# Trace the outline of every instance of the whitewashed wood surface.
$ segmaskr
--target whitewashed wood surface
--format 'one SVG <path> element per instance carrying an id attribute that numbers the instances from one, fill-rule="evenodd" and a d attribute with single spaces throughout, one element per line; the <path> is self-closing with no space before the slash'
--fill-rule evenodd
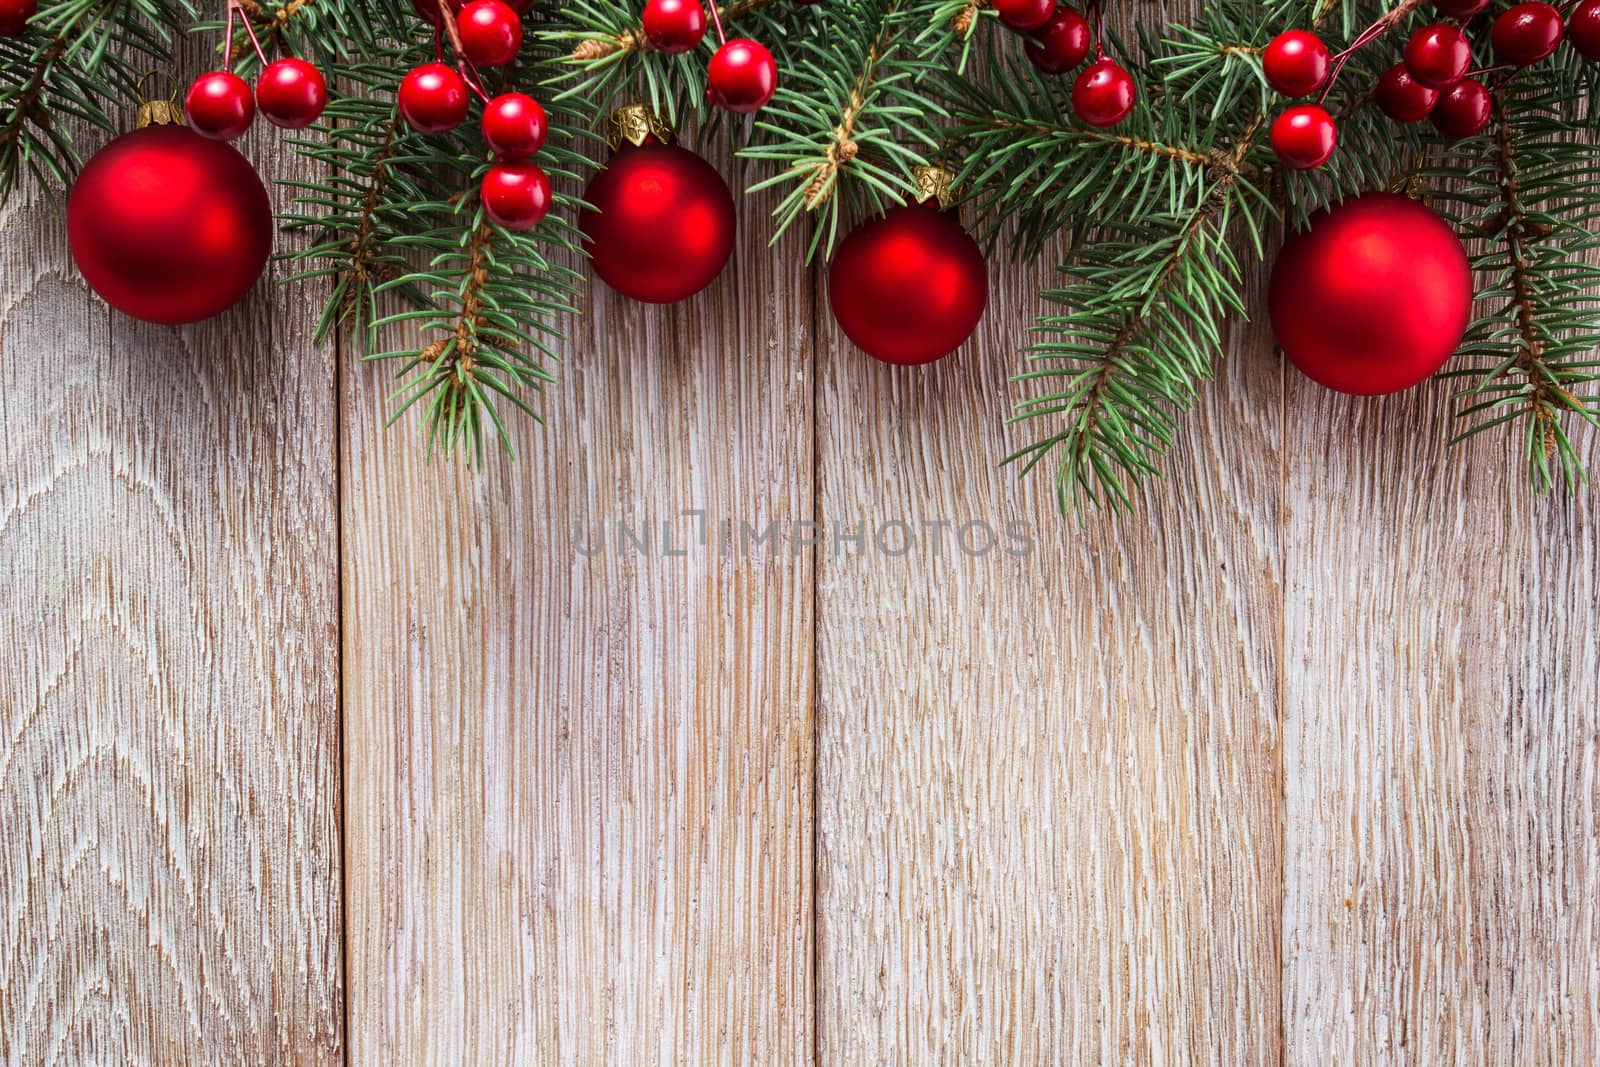
<path id="1" fill-rule="evenodd" d="M 173 331 L 130 324 L 93 301 L 69 266 L 60 219 L 33 197 L 0 215 L 0 1058 L 11 1065 L 101 1063 L 622 1064 L 1593 1064 L 1600 1052 L 1600 497 L 1533 497 L 1501 441 L 1450 450 L 1446 385 L 1379 402 L 1332 396 L 1283 369 L 1262 327 L 1240 323 L 1155 492 L 1137 516 L 1062 523 L 1046 493 L 996 466 L 1024 431 L 1004 428 L 1017 341 L 1050 269 L 995 265 L 991 308 L 975 344 L 930 370 L 874 365 L 841 340 L 795 239 L 766 249 L 756 200 L 734 265 L 704 296 L 674 309 L 642 308 L 597 290 L 572 336 L 545 427 L 516 423 L 517 461 L 426 462 L 414 422 L 382 429 L 389 373 L 314 345 L 302 295 L 266 288 L 213 324 Z M 949 530 L 896 557 L 835 537 L 892 521 L 1028 523 L 1032 554 L 960 552 Z M 741 525 L 821 523 L 823 544 L 739 548 Z M 653 528 L 650 554 L 617 548 L 617 523 Z M 706 512 L 712 544 L 700 548 L 688 509 Z"/>

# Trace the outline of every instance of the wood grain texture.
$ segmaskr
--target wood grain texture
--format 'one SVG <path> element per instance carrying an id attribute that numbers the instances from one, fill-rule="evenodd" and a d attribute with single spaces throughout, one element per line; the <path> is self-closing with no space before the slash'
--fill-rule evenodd
<path id="1" fill-rule="evenodd" d="M 1536 497 L 1528 490 L 1514 441 L 1490 435 L 1451 451 L 1448 384 L 1434 381 L 1409 394 L 1380 401 L 1340 398 L 1294 377 L 1286 399 L 1285 794 L 1284 1006 L 1288 1046 L 1294 1063 L 1584 1065 L 1600 1062 L 1600 510 L 1595 495 Z M 1593 457 L 1593 435 L 1580 444 Z"/>
<path id="2" fill-rule="evenodd" d="M 812 515 L 810 284 L 792 270 L 801 252 L 792 240 L 771 251 L 752 222 L 725 274 L 702 295 L 674 308 L 642 307 L 596 286 L 548 400 L 549 429 L 517 421 L 517 461 L 495 455 L 480 474 L 453 461 L 426 463 L 415 423 L 383 429 L 387 368 L 349 368 L 344 389 L 345 558 L 349 931 L 353 1063 L 776 1064 L 811 1060 L 812 566 L 810 552 L 783 548 L 723 554 L 715 525 L 785 523 Z M 687 509 L 705 509 L 713 532 L 702 548 Z M 650 541 L 649 553 L 629 547 L 617 524 Z M 746 221 L 771 209 L 758 199 L 744 203 Z"/>
<path id="3" fill-rule="evenodd" d="M 1049 274 L 996 264 L 992 304 L 975 345 L 931 369 L 902 371 L 873 364 L 830 329 L 823 331 L 818 412 L 821 510 L 825 522 L 949 522 L 1028 523 L 1038 544 L 1030 555 L 971 554 L 923 532 L 907 556 L 829 551 L 820 562 L 818 774 L 819 1061 L 827 1064 L 1276 1063 L 1279 1054 L 1279 812 L 1277 706 L 1279 684 L 1279 369 L 1245 329 L 1179 441 L 1164 484 L 1138 518 L 1062 523 L 1042 480 L 1019 489 L 997 465 L 1028 430 L 1003 427 L 1017 358 L 1013 340 L 1038 311 L 1037 291 Z"/>
<path id="4" fill-rule="evenodd" d="M 70 265 L 62 219 L 42 197 L 17 196 L 0 212 L 0 348 L 7 364 L 0 385 L 0 1011 L 0 1061 L 9 1064 L 333 1063 L 342 1061 L 342 1025 L 333 358 L 312 341 L 304 296 L 263 283 L 238 309 L 198 327 L 146 327 L 111 312 L 89 293 Z M 267 137 L 243 147 L 267 170 L 291 165 Z"/>

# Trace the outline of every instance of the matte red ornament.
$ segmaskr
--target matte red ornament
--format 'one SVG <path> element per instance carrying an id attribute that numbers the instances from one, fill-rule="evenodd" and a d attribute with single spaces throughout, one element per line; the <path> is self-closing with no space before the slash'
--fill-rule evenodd
<path id="1" fill-rule="evenodd" d="M 994 0 L 994 7 L 1001 22 L 1014 30 L 1025 32 L 1039 28 L 1049 21 L 1056 9 L 1056 0 Z"/>
<path id="2" fill-rule="evenodd" d="M 767 48 L 752 40 L 737 38 L 724 43 L 713 56 L 707 69 L 708 97 L 713 104 L 736 113 L 751 113 L 763 107 L 773 96 L 777 82 L 777 65 Z"/>
<path id="3" fill-rule="evenodd" d="M 1111 59 L 1100 58 L 1081 73 L 1075 81 L 1072 92 L 1073 108 L 1084 122 L 1098 128 L 1111 127 L 1121 122 L 1133 109 L 1137 96 L 1135 84 L 1129 72 Z"/>
<path id="4" fill-rule="evenodd" d="M 1450 139 L 1461 139 L 1477 135 L 1487 126 L 1491 116 L 1491 99 L 1485 87 L 1476 80 L 1468 79 L 1462 81 L 1441 95 L 1431 114 L 1431 120 L 1438 131 Z"/>
<path id="5" fill-rule="evenodd" d="M 327 96 L 325 79 L 316 67 L 301 59 L 286 56 L 269 64 L 257 79 L 256 99 L 262 114 L 274 125 L 289 129 L 301 129 L 315 122 L 326 106 Z"/>
<path id="6" fill-rule="evenodd" d="M 185 110 L 189 125 L 198 133 L 214 140 L 234 140 L 249 130 L 255 114 L 255 98 L 248 85 L 242 78 L 228 71 L 216 71 L 200 75 L 192 84 L 185 98 Z"/>
<path id="7" fill-rule="evenodd" d="M 402 81 L 398 95 L 398 106 L 402 116 L 417 131 L 426 134 L 442 133 L 454 129 L 465 119 L 469 105 L 468 88 L 460 73 L 441 61 L 420 66 L 408 73 Z"/>
<path id="8" fill-rule="evenodd" d="M 1397 63 L 1381 76 L 1375 90 L 1375 98 L 1381 110 L 1393 120 L 1404 123 L 1414 122 L 1428 116 L 1433 109 L 1440 95 L 1438 91 L 1422 85 L 1413 78 L 1404 63 Z"/>
<path id="9" fill-rule="evenodd" d="M 194 322 L 217 314 L 237 303 L 258 279 L 269 257 L 272 239 L 272 214 L 264 184 L 246 159 L 234 149 L 179 125 L 142 128 L 113 140 L 86 164 L 73 187 L 67 209 L 68 241 L 77 266 L 92 289 L 118 310 L 144 321 L 167 324 Z"/>
<path id="10" fill-rule="evenodd" d="M 18 37 L 26 30 L 28 22 L 37 11 L 37 0 L 0 0 L 0 37 Z"/>
<path id="11" fill-rule="evenodd" d="M 548 126 L 546 113 L 538 101 L 523 93 L 509 92 L 493 98 L 484 108 L 481 124 L 486 143 L 501 161 L 514 161 L 526 159 L 539 151 L 546 141 Z"/>
<path id="12" fill-rule="evenodd" d="M 856 228 L 839 246 L 829 269 L 828 288 L 831 309 L 843 332 L 870 357 L 896 365 L 923 365 L 951 353 L 969 338 L 981 320 L 987 301 L 987 269 L 978 245 L 953 218 L 931 203 L 898 207 Z"/>
<path id="13" fill-rule="evenodd" d="M 1276 155 L 1285 163 L 1294 169 L 1307 170 L 1322 166 L 1333 154 L 1337 141 L 1337 128 L 1332 118 L 1325 109 L 1317 105 L 1301 105 L 1287 109 L 1275 119 L 1270 131 L 1270 141 Z"/>
<path id="14" fill-rule="evenodd" d="M 464 55 L 473 64 L 484 67 L 504 66 L 514 61 L 520 51 L 523 40 L 523 26 L 519 15 L 504 0 L 474 0 L 462 7 L 458 21 L 458 30 Z"/>
<path id="15" fill-rule="evenodd" d="M 1276 91 L 1286 96 L 1295 97 L 1309 95 L 1322 85 L 1328 74 L 1330 55 L 1328 48 L 1317 35 L 1303 30 L 1291 30 L 1280 34 L 1269 43 L 1263 55 L 1263 71 L 1269 85 Z"/>
<path id="16" fill-rule="evenodd" d="M 595 207 L 582 209 L 579 222 L 595 273 L 613 289 L 626 296 L 648 303 L 673 303 L 699 292 L 715 279 L 727 263 L 735 244 L 736 218 L 732 195 L 720 174 L 702 158 L 677 145 L 650 142 L 640 146 L 623 146 L 589 183 L 583 199 Z"/>
<path id="17" fill-rule="evenodd" d="M 648 0 L 642 14 L 642 24 L 646 37 L 657 50 L 669 55 L 686 53 L 698 46 L 705 34 L 706 20 L 704 10 L 699 0 Z"/>
<path id="18" fill-rule="evenodd" d="M 1574 9 L 1569 18 L 1567 29 L 1568 39 L 1581 55 L 1590 60 L 1600 59 L 1600 0 L 1586 0 Z"/>
<path id="19" fill-rule="evenodd" d="M 1562 39 L 1564 27 L 1560 12 L 1548 3 L 1536 2 L 1525 2 L 1514 5 L 1496 19 L 1491 34 L 1491 40 L 1496 60 L 1516 66 L 1529 66 L 1552 55 Z"/>
<path id="20" fill-rule="evenodd" d="M 552 198 L 551 185 L 543 170 L 531 161 L 500 163 L 490 168 L 481 182 L 481 195 L 485 210 L 491 219 L 506 229 L 520 231 L 531 229 L 548 214 Z"/>
<path id="21" fill-rule="evenodd" d="M 1460 30 L 1445 23 L 1436 23 L 1417 29 L 1408 41 L 1405 51 L 1405 64 L 1415 80 L 1427 87 L 1441 89 L 1454 85 L 1467 73 L 1471 59 L 1470 44 Z"/>
<path id="22" fill-rule="evenodd" d="M 412 0 L 413 7 L 418 15 L 437 29 L 442 28 L 442 19 L 440 13 L 440 0 Z M 462 4 L 462 0 L 444 0 L 453 16 L 459 14 Z"/>
<path id="23" fill-rule="evenodd" d="M 1473 300 L 1472 279 L 1465 250 L 1453 230 L 1424 204 L 1392 193 L 1367 193 L 1312 216 L 1308 229 L 1287 240 L 1272 271 L 1268 306 L 1273 329 L 1286 357 L 1307 376 L 1333 390 L 1356 395 L 1383 395 L 1414 386 L 1435 373 L 1455 351 L 1467 329 Z"/>
<path id="24" fill-rule="evenodd" d="M 1044 25 L 1033 31 L 1025 48 L 1026 57 L 1038 69 L 1047 74 L 1063 74 L 1079 66 L 1087 56 L 1090 46 L 1090 28 L 1084 16 L 1075 9 L 1064 5 L 1057 8 Z"/>

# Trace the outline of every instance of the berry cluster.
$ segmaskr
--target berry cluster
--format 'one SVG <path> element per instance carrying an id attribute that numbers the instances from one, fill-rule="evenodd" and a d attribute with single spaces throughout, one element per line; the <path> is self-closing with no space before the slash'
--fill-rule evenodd
<path id="1" fill-rule="evenodd" d="M 1428 117 L 1441 135 L 1452 140 L 1478 135 L 1488 124 L 1492 109 L 1491 92 L 1481 79 L 1490 74 L 1504 72 L 1500 84 L 1520 69 L 1550 58 L 1565 36 L 1585 59 L 1600 60 L 1600 0 L 1585 0 L 1575 5 L 1565 23 L 1559 10 L 1539 0 L 1517 3 L 1496 17 L 1489 34 L 1496 66 L 1472 72 L 1472 49 L 1464 27 L 1489 7 L 1489 0 L 1431 0 L 1433 8 L 1447 19 L 1418 28 L 1407 41 L 1402 60 L 1381 75 L 1372 95 L 1379 108 L 1395 122 L 1411 123 Z M 1287 97 L 1304 97 L 1321 89 L 1317 103 L 1292 105 L 1277 117 L 1270 132 L 1271 147 L 1284 163 L 1299 170 L 1319 167 L 1331 157 L 1337 141 L 1337 125 L 1322 105 L 1349 56 L 1387 32 L 1395 20 L 1385 17 L 1372 25 L 1335 57 L 1315 34 L 1296 29 L 1278 35 L 1263 52 L 1263 72 L 1271 88 Z"/>
<path id="2" fill-rule="evenodd" d="M 327 104 L 327 89 L 324 77 L 313 64 L 293 56 L 268 61 L 247 15 L 242 11 L 237 0 L 228 0 L 224 42 L 228 52 L 225 68 L 200 75 L 191 85 L 184 100 L 189 126 L 201 135 L 216 140 L 231 141 L 241 136 L 251 127 L 258 109 L 273 125 L 287 129 L 301 129 L 315 122 Z M 242 78 L 231 71 L 234 16 L 239 15 L 262 69 L 254 89 Z"/>
<path id="3" fill-rule="evenodd" d="M 1105 55 L 1099 24 L 1099 4 L 1091 6 L 1097 24 L 1093 34 L 1088 19 L 1076 9 L 1052 0 L 994 0 L 995 11 L 1002 23 L 1028 38 L 1024 53 L 1035 68 L 1049 75 L 1064 75 L 1079 67 L 1089 55 L 1092 37 L 1095 60 L 1076 77 L 1071 94 L 1073 108 L 1084 122 L 1099 129 L 1117 125 L 1131 113 L 1138 95 L 1130 72 Z"/>
<path id="4" fill-rule="evenodd" d="M 37 11 L 37 0 L 0 0 L 0 37 L 18 37 L 26 30 L 29 21 Z"/>
<path id="5" fill-rule="evenodd" d="M 712 19 L 720 42 L 707 67 L 707 99 L 713 105 L 735 113 L 752 113 L 766 105 L 774 94 L 777 83 L 777 65 L 770 52 L 758 42 L 745 38 L 726 39 L 715 0 L 711 0 Z M 643 31 L 652 48 L 669 55 L 685 54 L 699 46 L 706 32 L 706 15 L 699 0 L 647 0 L 642 16 Z M 801 3 L 814 3 L 818 0 L 800 0 Z"/>
<path id="6" fill-rule="evenodd" d="M 400 115 L 416 132 L 433 135 L 455 130 L 466 118 L 474 95 L 482 102 L 481 131 L 495 161 L 481 180 L 480 197 L 487 216 L 505 229 L 524 231 L 533 228 L 546 216 L 553 198 L 548 176 L 531 158 L 544 146 L 548 131 L 547 115 L 538 101 L 523 92 L 506 92 L 490 98 L 477 68 L 506 66 L 516 60 L 523 43 L 522 15 L 533 5 L 531 0 L 412 0 L 416 13 L 434 27 L 437 53 L 442 57 L 444 38 L 448 38 L 459 61 L 459 68 L 439 60 L 414 68 L 403 78 L 397 95 Z"/>

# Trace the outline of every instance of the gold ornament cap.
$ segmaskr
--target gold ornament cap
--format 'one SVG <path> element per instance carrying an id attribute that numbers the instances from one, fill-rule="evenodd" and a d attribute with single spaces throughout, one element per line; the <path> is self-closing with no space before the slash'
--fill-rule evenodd
<path id="1" fill-rule="evenodd" d="M 165 76 L 173 87 L 171 97 L 164 99 L 150 99 L 141 103 L 136 113 L 135 128 L 142 129 L 152 125 L 183 125 L 187 121 L 184 111 L 177 98 L 176 80 L 169 72 L 158 70 L 153 70 L 144 74 L 137 83 L 137 89 L 142 92 L 145 83 L 157 76 Z"/>
<path id="2" fill-rule="evenodd" d="M 918 188 L 917 203 L 925 203 L 931 200 L 936 201 L 940 209 L 948 209 L 955 204 L 956 198 L 953 192 L 955 177 L 953 173 L 941 167 L 924 165 L 914 168 L 913 176 Z"/>
<path id="3" fill-rule="evenodd" d="M 619 107 L 610 114 L 607 126 L 607 144 L 615 151 L 625 142 L 640 147 L 651 137 L 663 143 L 670 143 L 674 136 L 672 127 L 642 102 Z"/>

